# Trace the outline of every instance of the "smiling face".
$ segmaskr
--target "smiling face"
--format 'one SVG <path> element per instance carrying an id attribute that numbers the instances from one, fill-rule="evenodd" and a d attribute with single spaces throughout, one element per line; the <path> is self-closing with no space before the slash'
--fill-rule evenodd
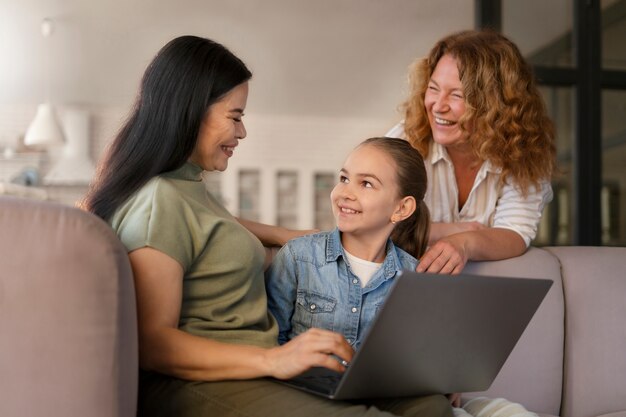
<path id="1" fill-rule="evenodd" d="M 453 56 L 446 54 L 441 57 L 436 66 L 429 81 L 425 95 L 424 102 L 434 141 L 447 147 L 463 147 L 467 145 L 468 133 L 461 130 L 459 120 L 466 110 L 466 106 L 463 88 L 459 75 L 457 61 Z"/>
<path id="2" fill-rule="evenodd" d="M 392 219 L 400 204 L 399 190 L 396 177 L 396 165 L 392 158 L 383 151 L 375 146 L 369 145 L 360 145 L 349 155 L 340 172 L 339 182 L 331 192 L 331 203 L 337 226 L 341 232 L 354 235 L 387 238 L 393 229 Z"/>
<path id="3" fill-rule="evenodd" d="M 208 171 L 223 171 L 227 168 L 229 158 L 233 156 L 235 147 L 238 146 L 239 140 L 245 138 L 246 132 L 242 119 L 248 96 L 248 83 L 246 82 L 235 87 L 220 99 L 209 107 L 201 124 L 196 145 L 189 159 L 193 163 Z"/>

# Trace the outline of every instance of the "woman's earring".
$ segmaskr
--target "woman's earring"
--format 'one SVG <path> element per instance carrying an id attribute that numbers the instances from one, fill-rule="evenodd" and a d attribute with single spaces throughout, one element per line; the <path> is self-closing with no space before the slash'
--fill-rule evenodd
<path id="1" fill-rule="evenodd" d="M 396 221 L 392 219 L 391 218 L 391 223 L 394 224 L 396 224 Z"/>

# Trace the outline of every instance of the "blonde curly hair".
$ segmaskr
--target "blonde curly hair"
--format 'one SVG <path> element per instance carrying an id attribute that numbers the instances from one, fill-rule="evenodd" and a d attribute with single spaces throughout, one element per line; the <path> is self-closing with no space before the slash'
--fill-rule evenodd
<path id="1" fill-rule="evenodd" d="M 427 156 L 432 134 L 424 102 L 425 93 L 431 76 L 441 57 L 448 54 L 456 58 L 466 104 L 466 111 L 459 121 L 460 128 L 469 133 L 469 142 L 478 160 L 488 160 L 502 170 L 501 185 L 509 176 L 525 195 L 531 185 L 538 187 L 541 180 L 549 180 L 555 169 L 556 153 L 554 127 L 548 116 L 529 65 L 524 59 L 516 45 L 504 36 L 494 31 L 483 30 L 478 31 L 464 31 L 447 36 L 435 44 L 428 56 L 414 62 L 409 73 L 410 94 L 408 100 L 401 105 L 405 115 L 405 130 L 408 140 L 423 156 Z"/>

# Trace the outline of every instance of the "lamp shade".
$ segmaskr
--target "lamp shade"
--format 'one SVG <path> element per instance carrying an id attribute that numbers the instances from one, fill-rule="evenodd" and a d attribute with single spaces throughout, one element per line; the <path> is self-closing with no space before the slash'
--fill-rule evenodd
<path id="1" fill-rule="evenodd" d="M 47 146 L 63 144 L 63 133 L 57 121 L 57 120 L 54 108 L 50 103 L 45 103 L 38 106 L 35 118 L 27 129 L 24 139 L 24 144 L 30 146 Z"/>

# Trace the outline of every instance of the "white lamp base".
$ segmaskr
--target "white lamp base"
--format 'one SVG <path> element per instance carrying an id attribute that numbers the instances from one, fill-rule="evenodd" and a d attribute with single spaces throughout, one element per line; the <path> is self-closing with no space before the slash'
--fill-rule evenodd
<path id="1" fill-rule="evenodd" d="M 89 157 L 88 152 L 89 124 L 89 114 L 86 110 L 80 109 L 69 109 L 64 113 L 63 122 L 66 140 L 66 143 L 60 153 L 59 158 L 44 178 L 43 183 L 47 185 L 88 185 L 94 174 L 95 170 L 94 166 Z"/>

